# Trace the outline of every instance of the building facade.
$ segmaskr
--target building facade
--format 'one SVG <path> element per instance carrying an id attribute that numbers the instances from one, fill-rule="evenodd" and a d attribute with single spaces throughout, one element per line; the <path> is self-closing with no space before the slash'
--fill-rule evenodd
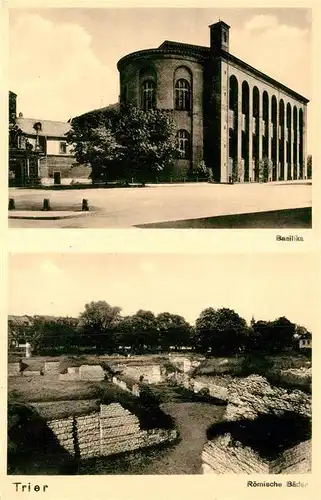
<path id="1" fill-rule="evenodd" d="M 71 147 L 67 142 L 66 135 L 71 127 L 70 123 L 57 121 L 43 120 L 23 117 L 22 112 L 16 117 L 16 94 L 9 92 L 9 184 L 15 186 L 32 186 L 37 184 L 52 185 L 68 184 L 77 182 L 82 183 L 91 182 L 91 168 L 78 164 L 71 151 Z"/>
<path id="2" fill-rule="evenodd" d="M 229 51 L 229 25 L 220 21 L 210 26 L 210 47 L 206 47 L 169 41 L 164 41 L 158 48 L 143 50 L 126 55 L 118 63 L 120 78 L 120 104 L 131 103 L 145 110 L 156 108 L 172 110 L 177 132 L 177 142 L 182 155 L 174 166 L 174 176 L 183 177 L 197 168 L 203 161 L 213 172 L 214 180 L 218 182 L 254 182 L 260 180 L 259 172 L 263 164 L 267 164 L 267 181 L 306 179 L 306 136 L 308 99 L 235 57 Z"/>

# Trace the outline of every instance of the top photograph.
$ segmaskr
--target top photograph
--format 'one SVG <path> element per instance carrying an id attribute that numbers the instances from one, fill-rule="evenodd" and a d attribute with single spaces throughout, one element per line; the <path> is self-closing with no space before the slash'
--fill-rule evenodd
<path id="1" fill-rule="evenodd" d="M 86 9 L 47 8 L 43 9 L 11 9 L 9 13 L 8 116 L 9 138 L 8 157 L 8 215 L 10 228 L 70 228 L 217 229 L 312 228 L 312 150 L 308 116 L 312 116 L 311 90 L 312 84 L 311 37 L 312 10 L 307 8 L 242 8 L 237 9 L 171 8 Z"/>

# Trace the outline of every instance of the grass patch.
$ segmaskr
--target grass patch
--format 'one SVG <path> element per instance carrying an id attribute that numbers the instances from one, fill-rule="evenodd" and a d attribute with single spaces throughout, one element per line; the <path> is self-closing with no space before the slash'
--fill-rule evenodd
<path id="1" fill-rule="evenodd" d="M 98 383 L 94 383 L 85 381 L 59 381 L 56 376 L 50 377 L 43 376 L 35 377 L 22 377 L 10 377 L 8 387 L 8 393 L 9 401 L 28 402 L 48 402 L 72 400 L 75 401 L 80 400 L 99 399 L 101 395 L 101 388 Z"/>
<path id="2" fill-rule="evenodd" d="M 159 384 L 159 385 L 150 386 L 149 388 L 160 403 L 174 402 L 187 403 L 205 403 L 214 404 L 219 406 L 223 405 L 224 406 L 227 404 L 218 399 L 211 396 L 206 392 L 201 392 L 195 393 L 190 390 L 178 385 Z"/>
<path id="3" fill-rule="evenodd" d="M 137 228 L 164 228 L 179 229 L 193 228 L 204 229 L 215 228 L 220 229 L 233 228 L 246 229 L 265 228 L 270 229 L 281 228 L 295 228 L 300 229 L 312 227 L 312 207 L 306 207 L 300 208 L 277 210 L 261 212 L 228 215 L 200 218 L 141 224 L 136 225 Z"/>
<path id="4" fill-rule="evenodd" d="M 42 402 L 32 403 L 32 407 L 36 410 L 38 414 L 46 420 L 64 419 L 65 418 L 82 416 L 87 415 L 93 412 L 98 412 L 100 409 L 100 400 L 67 400 L 66 401 L 50 402 Z"/>

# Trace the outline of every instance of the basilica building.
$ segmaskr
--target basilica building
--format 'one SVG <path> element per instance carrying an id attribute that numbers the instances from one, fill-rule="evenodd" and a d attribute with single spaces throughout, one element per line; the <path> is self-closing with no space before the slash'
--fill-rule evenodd
<path id="1" fill-rule="evenodd" d="M 186 176 L 204 162 L 212 170 L 215 181 L 225 183 L 233 181 L 254 182 L 259 180 L 259 170 L 262 162 L 268 165 L 268 181 L 306 179 L 306 135 L 308 99 L 231 54 L 229 48 L 230 27 L 222 20 L 210 26 L 210 46 L 208 47 L 170 41 L 164 41 L 158 48 L 142 50 L 124 56 L 118 63 L 120 78 L 120 104 L 131 103 L 145 110 L 156 108 L 172 110 L 176 129 L 177 141 L 181 154 L 174 167 L 174 177 L 179 178 Z"/>

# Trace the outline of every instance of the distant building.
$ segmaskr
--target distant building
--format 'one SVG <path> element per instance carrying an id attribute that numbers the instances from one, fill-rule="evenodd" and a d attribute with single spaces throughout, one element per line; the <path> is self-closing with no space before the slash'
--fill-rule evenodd
<path id="1" fill-rule="evenodd" d="M 156 108 L 172 111 L 176 127 L 177 143 L 183 157 L 175 162 L 173 177 L 180 178 L 196 170 L 203 161 L 212 169 L 215 181 L 225 183 L 234 180 L 242 182 L 254 182 L 259 180 L 259 168 L 262 163 L 269 165 L 268 180 L 274 181 L 306 178 L 306 139 L 308 99 L 231 54 L 229 50 L 230 26 L 221 21 L 210 26 L 210 47 L 165 40 L 156 48 L 141 50 L 124 56 L 118 63 L 120 78 L 120 104 L 131 103 L 144 110 Z"/>
<path id="2" fill-rule="evenodd" d="M 91 168 L 77 163 L 71 151 L 71 146 L 67 144 L 66 135 L 71 127 L 69 122 L 42 120 L 35 118 L 26 118 L 20 113 L 16 117 L 16 94 L 9 91 L 9 184 L 16 186 L 30 186 L 38 184 L 51 185 L 68 184 L 77 182 L 86 183 L 91 182 Z"/>
<path id="3" fill-rule="evenodd" d="M 299 348 L 302 349 L 312 349 L 312 337 L 311 333 L 306 333 L 299 338 Z"/>

